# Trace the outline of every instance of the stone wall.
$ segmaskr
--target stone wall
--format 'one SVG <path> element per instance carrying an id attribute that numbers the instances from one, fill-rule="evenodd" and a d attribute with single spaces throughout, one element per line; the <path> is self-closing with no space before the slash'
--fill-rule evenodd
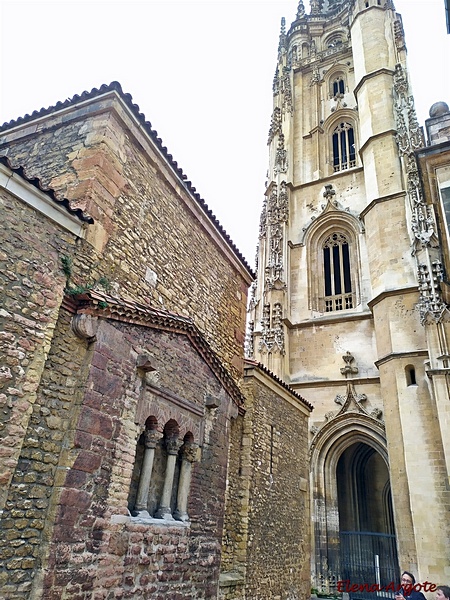
<path id="1" fill-rule="evenodd" d="M 38 386 L 52 338 L 54 326 L 65 287 L 65 277 L 61 269 L 61 257 L 73 252 L 75 237 L 37 211 L 31 208 L 4 189 L 0 187 L 0 207 L 3 229 L 0 253 L 0 461 L 0 510 L 3 506 L 8 486 L 17 462 L 18 455 L 33 407 Z"/>
<path id="2" fill-rule="evenodd" d="M 293 600 L 306 597 L 310 592 L 310 538 L 308 438 L 308 418 L 310 407 L 296 395 L 281 386 L 269 373 L 250 363 L 246 363 L 244 386 L 246 401 L 246 412 L 242 426 L 241 448 L 235 441 L 232 449 L 226 518 L 223 571 L 221 578 L 221 598 L 228 600 L 263 600 L 274 598 Z"/>

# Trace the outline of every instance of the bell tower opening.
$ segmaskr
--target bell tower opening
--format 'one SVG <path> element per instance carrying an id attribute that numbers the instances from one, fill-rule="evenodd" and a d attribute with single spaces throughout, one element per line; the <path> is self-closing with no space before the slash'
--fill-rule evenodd
<path id="1" fill-rule="evenodd" d="M 381 455 L 372 447 L 362 442 L 358 442 L 348 447 L 339 458 L 336 469 L 339 519 L 340 567 L 341 579 L 360 585 L 359 592 L 349 594 L 353 598 L 373 598 L 373 592 L 368 591 L 372 585 L 385 586 L 398 578 L 398 563 L 389 474 L 387 466 Z"/>

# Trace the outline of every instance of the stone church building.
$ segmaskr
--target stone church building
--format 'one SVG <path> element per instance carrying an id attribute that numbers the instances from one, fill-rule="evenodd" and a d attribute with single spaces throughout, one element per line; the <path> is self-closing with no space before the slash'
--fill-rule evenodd
<path id="1" fill-rule="evenodd" d="M 314 590 L 335 594 L 338 579 L 385 584 L 397 579 L 400 567 L 413 571 L 419 581 L 450 583 L 449 381 L 450 111 L 443 102 L 434 105 L 426 124 L 427 140 L 417 121 L 409 81 L 402 21 L 391 0 L 312 0 L 309 15 L 300 0 L 291 28 L 282 23 L 273 89 L 274 107 L 269 133 L 270 166 L 261 220 L 257 267 L 255 274 L 131 98 L 114 82 L 0 126 L 0 202 L 3 228 L 0 263 L 0 599 L 103 600 L 119 598 L 187 600 L 304 600 Z"/>
<path id="2" fill-rule="evenodd" d="M 391 0 L 312 0 L 309 16 L 300 0 L 296 17 L 287 33 L 283 20 L 273 87 L 274 105 L 269 134 L 270 160 L 267 189 L 260 223 L 257 280 L 252 289 L 249 354 L 314 404 L 309 430 L 312 538 L 312 575 L 314 588 L 335 591 L 338 577 L 357 583 L 387 583 L 398 578 L 399 566 L 416 574 L 419 581 L 450 581 L 449 392 L 449 320 L 448 303 L 449 143 L 450 136 L 448 106 L 437 104 L 430 114 L 427 143 L 416 117 L 409 81 L 403 23 Z"/>

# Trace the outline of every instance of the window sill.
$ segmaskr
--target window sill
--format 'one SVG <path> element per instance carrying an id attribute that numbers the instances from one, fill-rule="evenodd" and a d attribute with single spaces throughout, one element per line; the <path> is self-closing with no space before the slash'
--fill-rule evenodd
<path id="1" fill-rule="evenodd" d="M 191 524 L 190 521 L 183 521 L 172 519 L 160 519 L 151 517 L 124 515 L 119 514 L 111 516 L 111 523 L 116 524 L 137 524 L 166 527 L 172 527 L 189 528 Z"/>

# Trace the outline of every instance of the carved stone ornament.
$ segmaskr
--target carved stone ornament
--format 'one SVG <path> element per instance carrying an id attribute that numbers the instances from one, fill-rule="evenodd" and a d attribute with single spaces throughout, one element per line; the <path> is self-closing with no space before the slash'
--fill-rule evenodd
<path id="1" fill-rule="evenodd" d="M 199 448 L 198 444 L 192 443 L 186 443 L 181 447 L 181 451 L 182 459 L 192 463 L 197 461 L 198 459 L 198 448 Z"/>
<path id="2" fill-rule="evenodd" d="M 320 11 L 320 4 L 319 0 L 310 0 L 310 5 L 311 15 L 318 15 Z"/>
<path id="3" fill-rule="evenodd" d="M 288 168 L 287 156 L 287 152 L 284 145 L 284 136 L 282 133 L 279 135 L 278 146 L 275 157 L 274 173 L 276 175 L 280 173 L 286 173 Z"/>
<path id="4" fill-rule="evenodd" d="M 344 361 L 345 365 L 344 367 L 340 369 L 341 374 L 346 376 L 346 377 L 351 374 L 357 374 L 359 369 L 355 366 L 351 366 L 355 359 L 349 351 L 347 351 L 345 355 L 341 357 Z"/>
<path id="5" fill-rule="evenodd" d="M 313 71 L 310 81 L 309 86 L 311 87 L 315 85 L 320 83 L 321 79 L 319 70 L 318 68 L 314 68 Z"/>
<path id="6" fill-rule="evenodd" d="M 323 193 L 323 197 L 327 199 L 328 202 L 333 202 L 336 193 L 334 189 L 333 191 L 333 186 L 331 185 L 327 185 L 325 186 L 325 190 Z"/>
<path id="7" fill-rule="evenodd" d="M 413 98 L 410 94 L 406 73 L 400 64 L 396 64 L 394 79 L 394 89 L 395 111 L 397 130 L 397 142 L 406 177 L 408 196 L 411 208 L 411 230 L 414 236 L 414 244 L 413 253 L 416 257 L 417 262 L 420 299 L 418 304 L 422 325 L 430 318 L 437 322 L 441 319 L 446 307 L 442 297 L 440 285 L 443 276 L 441 261 L 437 258 L 435 249 L 440 245 L 436 234 L 437 230 L 433 207 L 427 204 L 423 193 L 415 151 L 424 147 L 423 134 L 416 117 Z"/>
<path id="8" fill-rule="evenodd" d="M 254 322 L 249 320 L 248 324 L 246 336 L 245 341 L 245 356 L 250 359 L 254 358 Z"/>
<path id="9" fill-rule="evenodd" d="M 263 310 L 263 316 L 261 322 L 261 336 L 259 346 L 259 351 L 262 352 L 274 353 L 278 352 L 284 355 L 285 351 L 285 347 L 284 332 L 282 320 L 282 305 L 279 303 L 275 303 L 272 310 L 270 304 L 265 304 Z"/>
<path id="10" fill-rule="evenodd" d="M 446 309 L 446 305 L 442 298 L 440 284 L 443 280 L 443 269 L 440 260 L 436 260 L 431 263 L 431 268 L 426 264 L 419 264 L 418 269 L 418 275 L 420 299 L 418 305 L 421 323 L 424 324 L 429 316 L 436 321 L 440 321 Z"/>
<path id="11" fill-rule="evenodd" d="M 266 235 L 267 229 L 267 198 L 264 198 L 262 211 L 261 212 L 260 218 L 259 233 L 259 237 L 263 239 Z"/>
<path id="12" fill-rule="evenodd" d="M 404 31 L 402 23 L 399 19 L 394 22 L 394 35 L 396 46 L 398 51 L 406 50 Z"/>
<path id="13" fill-rule="evenodd" d="M 292 113 L 293 111 L 292 91 L 291 86 L 291 80 L 290 73 L 288 68 L 284 68 L 283 76 L 280 81 L 280 91 L 282 95 L 282 112 Z"/>
<path id="14" fill-rule="evenodd" d="M 282 132 L 281 130 L 282 120 L 282 112 L 279 107 L 275 107 L 272 115 L 268 138 L 268 144 L 270 144 L 274 137 Z"/>
<path id="15" fill-rule="evenodd" d="M 166 450 L 169 455 L 177 455 L 180 448 L 184 441 L 174 437 L 170 437 L 165 440 L 165 446 Z"/>
<path id="16" fill-rule="evenodd" d="M 151 429 L 151 430 L 146 429 L 144 432 L 144 439 L 145 447 L 151 449 L 155 449 L 157 444 L 160 439 L 161 439 L 163 434 L 156 430 Z"/>
<path id="17" fill-rule="evenodd" d="M 265 270 L 265 291 L 271 289 L 276 285 L 285 287 L 283 279 L 283 248 L 284 224 L 288 221 L 289 213 L 289 201 L 288 188 L 286 182 L 282 181 L 279 187 L 274 183 L 267 201 L 266 214 L 265 212 L 266 222 L 264 226 L 261 222 L 259 228 L 266 231 L 268 255 Z"/>
<path id="18" fill-rule="evenodd" d="M 303 0 L 299 0 L 296 17 L 297 20 L 303 18 L 305 15 L 305 9 L 304 5 Z"/>
<path id="19" fill-rule="evenodd" d="M 71 323 L 72 329 L 77 337 L 91 341 L 95 341 L 98 328 L 98 318 L 91 315 L 85 314 L 78 314 L 73 316 Z"/>

